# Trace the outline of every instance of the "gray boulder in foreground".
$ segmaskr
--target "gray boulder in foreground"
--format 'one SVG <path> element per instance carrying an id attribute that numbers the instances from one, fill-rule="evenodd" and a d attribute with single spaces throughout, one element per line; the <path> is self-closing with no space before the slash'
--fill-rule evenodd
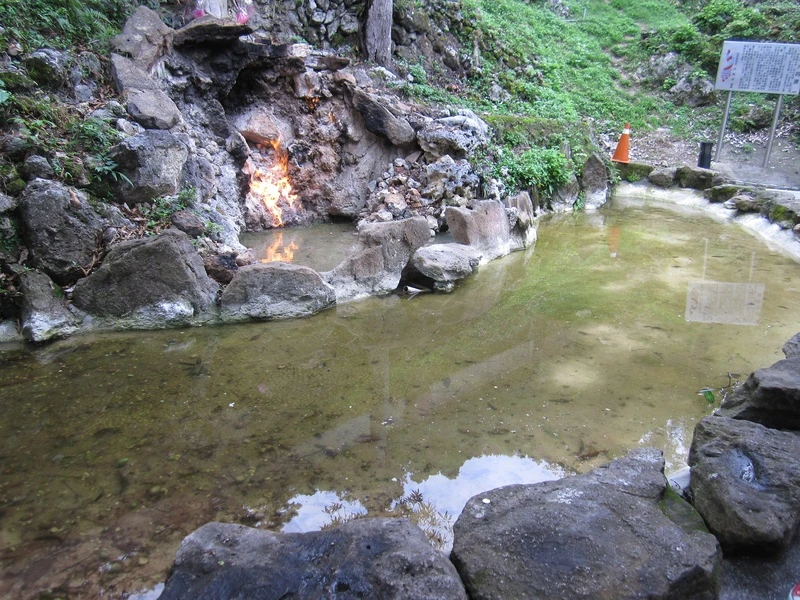
<path id="1" fill-rule="evenodd" d="M 787 548 L 800 523 L 800 433 L 779 431 L 752 422 L 716 416 L 703 418 L 696 426 L 689 456 L 689 464 L 692 469 L 691 488 L 694 505 L 718 539 L 726 552 L 757 551 L 765 553 L 776 553 Z"/>
<path id="2" fill-rule="evenodd" d="M 183 539 L 160 600 L 226 600 L 230 599 L 275 600 L 286 598 L 384 598 L 418 600 L 466 599 L 464 588 L 453 565 L 430 545 L 422 531 L 404 519 L 359 519 L 325 531 L 302 533 L 274 533 L 231 524 L 209 523 Z"/>
<path id="3" fill-rule="evenodd" d="M 126 241 L 113 246 L 98 270 L 76 284 L 73 293 L 73 304 L 93 316 L 119 319 L 119 325 L 135 328 L 157 328 L 190 322 L 212 307 L 218 285 L 206 275 L 200 255 L 195 250 L 186 234 L 177 230 L 167 230 L 155 237 Z"/>
<path id="4" fill-rule="evenodd" d="M 717 414 L 722 416 L 752 421 L 770 428 L 800 430 L 800 356 L 794 356 L 777 362 L 769 367 L 757 370 L 749 376 L 743 385 L 721 404 Z"/>
<path id="5" fill-rule="evenodd" d="M 717 593 L 717 574 L 722 556 L 717 541 L 706 531 L 700 518 L 691 506 L 667 490 L 668 485 L 663 473 L 664 462 L 660 452 L 654 449 L 640 449 L 589 473 L 531 485 L 512 485 L 480 494 L 470 499 L 454 527 L 454 548 L 451 556 L 472 599 L 528 598 L 567 599 L 582 598 L 645 599 L 713 599 Z"/>
<path id="6" fill-rule="evenodd" d="M 415 270 L 424 276 L 434 281 L 434 288 L 440 291 L 451 291 L 456 281 L 463 279 L 472 274 L 479 264 L 481 257 L 480 252 L 470 246 L 456 243 L 435 244 L 418 249 L 411 258 L 410 265 Z"/>
<path id="7" fill-rule="evenodd" d="M 263 263 L 244 266 L 238 269 L 221 297 L 221 318 L 226 321 L 238 321 L 252 319 L 271 320 L 309 316 L 334 305 L 336 300 L 334 289 L 326 283 L 317 272 L 308 267 L 281 262 Z"/>

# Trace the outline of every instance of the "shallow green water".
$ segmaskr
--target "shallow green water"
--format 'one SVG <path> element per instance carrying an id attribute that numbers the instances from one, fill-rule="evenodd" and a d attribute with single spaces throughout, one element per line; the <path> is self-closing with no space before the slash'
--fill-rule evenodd
<path id="1" fill-rule="evenodd" d="M 92 598 L 102 589 L 110 598 L 162 582 L 182 536 L 208 520 L 243 522 L 271 529 L 304 530 L 360 514 L 419 513 L 420 523 L 447 544 L 447 521 L 473 493 L 507 483 L 536 481 L 588 469 L 643 444 L 663 448 L 669 470 L 684 461 L 694 423 L 712 409 L 698 392 L 708 386 L 717 392 L 734 378 L 783 358 L 778 348 L 798 330 L 800 265 L 770 251 L 744 231 L 701 217 L 634 207 L 592 214 L 566 215 L 541 223 L 536 251 L 520 252 L 487 265 L 450 295 L 393 296 L 345 305 L 307 320 L 211 328 L 101 335 L 68 340 L 35 350 L 0 349 L 0 598 L 29 598 L 48 588 Z M 688 289 L 705 292 L 705 305 L 690 304 L 693 317 L 756 320 L 755 326 L 686 321 Z M 714 283 L 741 284 L 716 295 Z"/>

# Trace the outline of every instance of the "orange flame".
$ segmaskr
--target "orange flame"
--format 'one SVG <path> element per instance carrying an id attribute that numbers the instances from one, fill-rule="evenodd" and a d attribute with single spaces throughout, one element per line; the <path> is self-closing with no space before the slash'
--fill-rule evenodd
<path id="1" fill-rule="evenodd" d="M 251 176 L 249 195 L 261 201 L 271 218 L 273 227 L 283 227 L 284 223 L 283 212 L 287 207 L 293 210 L 299 210 L 298 197 L 294 192 L 288 176 L 288 152 L 281 147 L 280 140 L 269 140 L 274 152 L 274 159 L 271 167 L 262 167 L 250 156 L 245 163 L 243 171 Z"/>
<path id="2" fill-rule="evenodd" d="M 295 252 L 299 249 L 297 242 L 293 240 L 285 246 L 283 244 L 283 232 L 278 232 L 269 246 L 265 251 L 265 257 L 259 260 L 263 263 L 276 262 L 292 262 Z"/>

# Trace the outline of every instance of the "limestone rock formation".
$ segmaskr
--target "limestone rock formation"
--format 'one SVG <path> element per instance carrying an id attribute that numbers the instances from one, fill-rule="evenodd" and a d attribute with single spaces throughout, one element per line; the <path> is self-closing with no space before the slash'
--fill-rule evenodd
<path id="1" fill-rule="evenodd" d="M 694 505 L 726 552 L 759 551 L 773 554 L 787 548 L 800 524 L 800 433 L 780 431 L 747 421 L 716 416 L 703 418 L 696 426 L 689 456 L 689 464 L 692 470 L 691 488 Z"/>
<path id="2" fill-rule="evenodd" d="M 481 201 L 475 203 L 474 209 L 469 209 L 450 206 L 446 208 L 445 215 L 449 229 L 455 241 L 461 244 L 469 245 L 481 253 L 483 263 L 507 254 L 511 251 L 510 228 L 504 205 L 494 201 Z"/>
<path id="3" fill-rule="evenodd" d="M 406 520 L 394 519 L 359 519 L 326 531 L 282 534 L 229 524 L 209 523 L 186 537 L 181 544 L 160 600 L 232 600 L 236 598 L 386 598 L 414 600 L 467 600 L 464 588 L 452 564 L 430 545 L 422 531 Z"/>
<path id="4" fill-rule="evenodd" d="M 202 260 L 193 247 L 189 238 L 181 231 L 169 229 L 155 237 L 122 242 L 112 247 L 100 268 L 88 277 L 79 281 L 73 290 L 73 303 L 94 317 L 118 319 L 120 324 L 132 328 L 156 328 L 189 323 L 202 317 L 212 307 L 218 285 L 206 275 Z"/>
<path id="5" fill-rule="evenodd" d="M 77 330 L 78 323 L 74 316 L 70 313 L 66 306 L 63 293 L 50 279 L 46 274 L 33 271 L 28 271 L 20 274 L 21 291 L 23 295 L 21 316 L 22 334 L 25 339 L 32 342 L 44 342 L 70 335 Z"/>
<path id="6" fill-rule="evenodd" d="M 434 290 L 448 292 L 453 289 L 455 282 L 465 278 L 473 273 L 480 263 L 481 256 L 480 252 L 471 246 L 455 243 L 435 244 L 419 248 L 413 255 L 410 262 L 410 267 L 424 277 L 433 281 Z"/>
<path id="7" fill-rule="evenodd" d="M 189 156 L 188 143 L 170 132 L 158 130 L 148 130 L 141 134 L 128 137 L 111 149 L 109 155 L 117 163 L 119 172 L 125 174 L 132 184 L 122 181 L 118 181 L 118 193 L 121 199 L 130 202 L 149 202 L 159 196 L 176 194 L 180 190 L 182 170 Z"/>
<path id="8" fill-rule="evenodd" d="M 79 268 L 91 265 L 99 246 L 99 239 L 107 222 L 93 209 L 84 193 L 57 182 L 36 178 L 25 189 L 20 198 L 19 207 L 25 232 L 24 237 L 26 245 L 30 252 L 33 265 L 40 268 L 59 284 L 67 284 L 83 274 Z"/>
<path id="9" fill-rule="evenodd" d="M 800 356 L 794 356 L 778 362 L 767 368 L 759 369 L 750 375 L 743 385 L 735 391 L 733 395 L 724 400 L 716 414 L 723 416 L 752 421 L 770 428 L 800 430 Z"/>
<path id="10" fill-rule="evenodd" d="M 717 574 L 722 554 L 715 539 L 705 531 L 700 518 L 690 505 L 667 491 L 663 459 L 656 449 L 640 449 L 587 474 L 531 485 L 512 485 L 480 494 L 470 500 L 455 524 L 452 558 L 472 599 L 523 598 L 573 599 L 577 597 L 643 599 L 716 599 Z"/>
<path id="11" fill-rule="evenodd" d="M 487 142 L 489 133 L 488 125 L 470 110 L 462 108 L 458 115 L 443 117 L 430 121 L 418 132 L 417 136 L 421 149 L 435 157 L 449 155 L 455 158 L 465 158 L 470 157 L 474 150 Z"/>
<path id="12" fill-rule="evenodd" d="M 166 25 L 154 11 L 145 6 L 139 6 L 125 23 L 122 32 L 111 40 L 111 44 L 114 51 L 119 54 L 128 56 L 141 69 L 148 71 L 156 65 L 159 60 L 169 49 L 174 30 Z"/>
<path id="13" fill-rule="evenodd" d="M 400 281 L 401 275 L 412 254 L 426 243 L 431 236 L 427 220 L 421 216 L 407 219 L 385 223 L 362 223 L 359 227 L 359 237 L 357 243 L 344 260 L 331 271 L 320 274 L 335 289 L 337 302 L 347 301 L 365 297 L 372 294 L 387 294 L 396 288 Z"/>
<path id="14" fill-rule="evenodd" d="M 309 316 L 332 306 L 336 300 L 334 289 L 324 281 L 318 273 L 310 268 L 282 262 L 260 263 L 245 266 L 239 269 L 222 294 L 220 314 L 224 321 L 239 321 L 251 319 L 264 320 L 282 319 Z"/>

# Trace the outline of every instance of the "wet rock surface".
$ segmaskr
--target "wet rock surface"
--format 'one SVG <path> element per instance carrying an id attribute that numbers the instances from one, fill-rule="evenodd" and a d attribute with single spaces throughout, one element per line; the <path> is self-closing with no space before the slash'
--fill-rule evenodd
<path id="1" fill-rule="evenodd" d="M 392 519 L 362 519 L 326 531 L 297 534 L 283 534 L 218 523 L 208 524 L 184 538 L 160 600 L 223 600 L 237 598 L 277 599 L 290 597 L 307 598 L 393 598 L 413 600 L 466 599 L 466 595 L 454 567 L 445 556 L 432 548 L 421 530 L 406 520 Z"/>
<path id="2" fill-rule="evenodd" d="M 469 501 L 454 527 L 454 545 L 452 556 L 471 598 L 502 598 L 525 597 L 558 598 L 593 597 L 622 598 L 715 598 L 717 593 L 716 573 L 721 559 L 721 552 L 715 539 L 704 530 L 701 519 L 688 504 L 673 495 L 665 496 L 667 486 L 660 452 L 644 448 L 586 474 L 533 485 L 513 485 L 477 495 Z"/>
<path id="3" fill-rule="evenodd" d="M 702 419 L 696 426 L 688 462 L 692 470 L 691 490 L 694 504 L 727 553 L 756 552 L 774 554 L 788 547 L 797 530 L 800 519 L 800 433 L 779 431 L 748 421 L 715 416 Z"/>
<path id="4" fill-rule="evenodd" d="M 511 251 L 510 228 L 505 208 L 502 204 L 492 201 L 482 201 L 474 204 L 474 209 L 470 209 L 458 207 L 447 207 L 445 214 L 449 229 L 455 241 L 473 248 L 480 253 L 484 262 L 507 254 Z"/>
<path id="5" fill-rule="evenodd" d="M 584 195 L 585 207 L 589 209 L 594 209 L 598 208 L 606 203 L 610 196 L 610 192 L 608 178 L 608 170 L 602 159 L 594 153 L 588 160 L 584 166 L 579 181 L 581 190 Z"/>
<path id="6" fill-rule="evenodd" d="M 64 300 L 63 291 L 44 273 L 31 271 L 20 274 L 21 290 L 23 295 L 21 317 L 22 334 L 26 340 L 37 343 L 68 336 L 76 331 L 78 327 L 78 321 L 69 311 Z"/>
<path id="7" fill-rule="evenodd" d="M 800 430 L 800 356 L 794 356 L 778 362 L 767 368 L 759 369 L 750 375 L 743 385 L 721 404 L 717 414 L 722 416 L 752 421 L 772 428 L 781 429 Z"/>
<path id="8" fill-rule="evenodd" d="M 479 251 L 467 245 L 455 243 L 448 244 L 436 244 L 420 248 L 413 255 L 410 262 L 410 267 L 417 273 L 423 277 L 432 280 L 434 289 L 441 291 L 451 291 L 456 281 L 463 279 L 472 274 L 480 263 L 481 255 Z"/>

